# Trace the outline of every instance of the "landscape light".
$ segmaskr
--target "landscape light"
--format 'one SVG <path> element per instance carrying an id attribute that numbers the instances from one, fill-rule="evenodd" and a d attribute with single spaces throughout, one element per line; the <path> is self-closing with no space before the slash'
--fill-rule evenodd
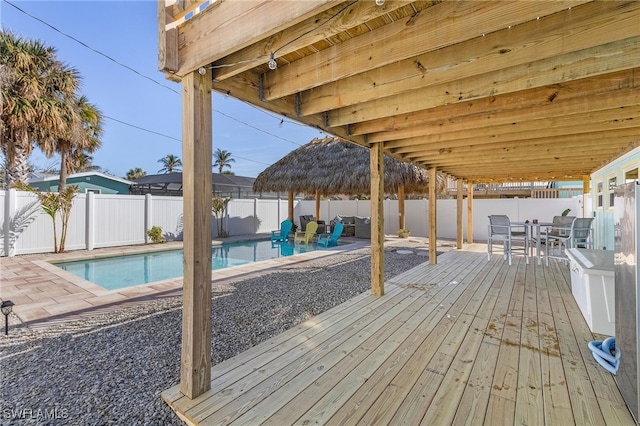
<path id="1" fill-rule="evenodd" d="M 8 300 L 1 302 L 0 309 L 2 313 L 5 317 L 5 335 L 8 335 L 8 317 L 9 315 L 12 311 L 14 304 L 12 301 Z"/>

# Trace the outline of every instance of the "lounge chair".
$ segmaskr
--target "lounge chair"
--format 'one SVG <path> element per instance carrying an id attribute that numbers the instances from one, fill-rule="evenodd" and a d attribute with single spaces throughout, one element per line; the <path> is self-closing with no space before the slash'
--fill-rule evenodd
<path id="1" fill-rule="evenodd" d="M 325 247 L 331 246 L 335 246 L 343 231 L 344 225 L 339 222 L 334 227 L 332 233 L 327 233 L 319 234 L 317 242 L 319 246 L 321 245 Z"/>
<path id="2" fill-rule="evenodd" d="M 291 220 L 287 219 L 281 222 L 280 230 L 271 231 L 271 241 L 287 241 L 290 232 L 291 232 L 293 224 Z"/>
<path id="3" fill-rule="evenodd" d="M 312 221 L 307 223 L 305 231 L 296 231 L 294 238 L 294 244 L 299 241 L 307 244 L 312 241 L 313 237 L 318 229 L 318 222 Z"/>

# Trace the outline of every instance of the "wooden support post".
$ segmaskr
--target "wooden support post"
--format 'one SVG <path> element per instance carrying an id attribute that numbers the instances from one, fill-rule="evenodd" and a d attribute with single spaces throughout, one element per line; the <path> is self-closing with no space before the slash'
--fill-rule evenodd
<path id="1" fill-rule="evenodd" d="M 399 222 L 399 229 L 405 229 L 405 191 L 404 184 L 400 184 L 398 188 L 398 200 Z"/>
<path id="2" fill-rule="evenodd" d="M 457 198 L 457 210 L 456 208 L 457 216 L 456 242 L 457 249 L 462 249 L 463 243 L 463 193 L 463 182 L 460 178 L 457 181 L 457 192 L 456 190 Z"/>
<path id="3" fill-rule="evenodd" d="M 294 222 L 294 194 L 292 190 L 288 191 L 288 219 Z"/>
<path id="4" fill-rule="evenodd" d="M 166 1 L 158 1 L 158 42 L 158 69 L 165 71 L 177 71 L 179 67 L 179 56 L 178 29 L 176 28 L 166 30 L 166 24 L 171 23 L 171 17 L 167 10 Z"/>
<path id="5" fill-rule="evenodd" d="M 211 254 L 212 202 L 212 120 L 211 71 L 209 70 L 202 76 L 196 71 L 185 76 L 182 81 L 183 129 L 183 207 L 184 223 L 183 227 L 184 253 L 182 341 L 180 377 L 180 391 L 189 398 L 193 399 L 211 388 L 211 356 L 212 336 L 211 313 L 211 285 L 212 263 Z"/>
<path id="6" fill-rule="evenodd" d="M 436 189 L 436 182 L 437 178 L 436 173 L 436 167 L 429 168 L 429 263 L 434 265 L 437 264 L 437 222 L 437 212 Z"/>
<path id="7" fill-rule="evenodd" d="M 371 201 L 371 276 L 372 294 L 380 296 L 384 295 L 384 208 L 383 210 L 384 190 L 383 143 L 375 143 L 370 148 Z"/>
<path id="8" fill-rule="evenodd" d="M 320 220 L 321 219 L 320 214 L 320 191 L 317 189 L 316 188 L 315 195 L 315 216 L 317 220 Z"/>
<path id="9" fill-rule="evenodd" d="M 467 243 L 473 243 L 473 210 L 472 206 L 473 198 L 473 184 L 470 180 L 467 183 Z"/>

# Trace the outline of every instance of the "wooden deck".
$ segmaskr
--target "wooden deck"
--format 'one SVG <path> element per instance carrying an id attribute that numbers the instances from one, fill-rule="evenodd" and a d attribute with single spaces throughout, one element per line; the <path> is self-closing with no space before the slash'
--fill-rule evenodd
<path id="1" fill-rule="evenodd" d="M 496 254 L 489 263 L 484 252 L 454 251 L 439 255 L 438 265 L 424 264 L 386 282 L 386 296 L 361 295 L 241 354 L 213 367 L 211 391 L 193 400 L 182 397 L 177 386 L 163 392 L 162 397 L 188 424 L 364 424 L 368 425 L 405 424 L 446 425 L 450 424 L 523 425 L 635 425 L 612 376 L 595 362 L 586 344 L 596 337 L 590 331 L 571 294 L 569 268 L 555 261 L 548 267 L 525 263 L 523 258 L 515 257 L 511 267 Z"/>

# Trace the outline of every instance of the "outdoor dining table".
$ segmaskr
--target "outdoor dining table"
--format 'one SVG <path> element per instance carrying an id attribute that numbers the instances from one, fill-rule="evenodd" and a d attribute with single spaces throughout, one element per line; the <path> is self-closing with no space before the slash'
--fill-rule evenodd
<path id="1" fill-rule="evenodd" d="M 535 256 L 537 259 L 537 264 L 540 265 L 542 264 L 540 253 L 541 249 L 540 237 L 541 233 L 541 227 L 549 227 L 557 225 L 550 222 L 540 222 L 527 221 L 523 222 L 512 222 L 513 225 L 524 226 L 527 234 L 526 238 L 531 241 L 535 234 L 536 248 Z M 530 245 L 532 252 L 534 246 Z"/>

